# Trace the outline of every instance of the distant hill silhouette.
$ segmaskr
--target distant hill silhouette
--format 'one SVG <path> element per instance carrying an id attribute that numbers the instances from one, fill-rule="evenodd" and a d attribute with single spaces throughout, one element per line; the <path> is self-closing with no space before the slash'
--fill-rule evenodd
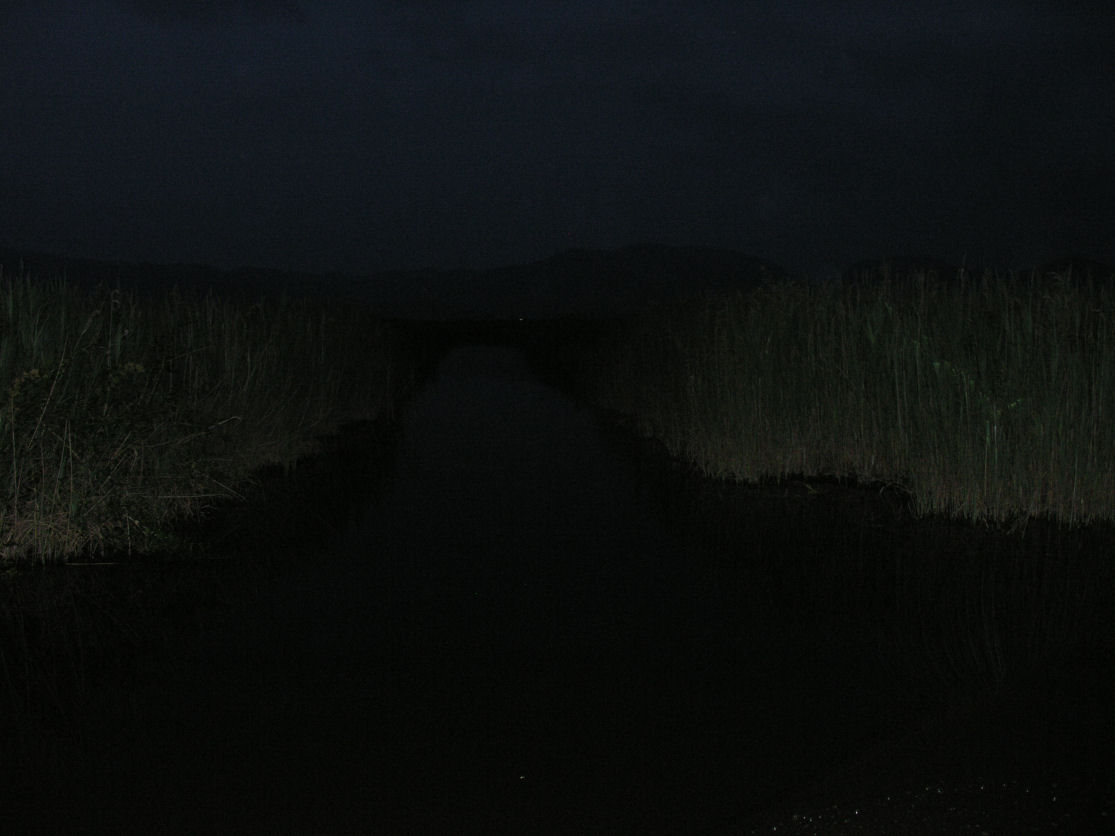
<path id="1" fill-rule="evenodd" d="M 94 287 L 100 284 L 123 287 L 142 293 L 163 293 L 174 287 L 193 290 L 212 290 L 219 293 L 238 292 L 256 294 L 290 286 L 293 282 L 307 278 L 300 274 L 276 270 L 250 269 L 224 270 L 204 265 L 188 264 L 158 264 L 65 257 L 33 251 L 0 247 L 0 264 L 6 277 L 25 275 L 35 279 L 54 279 L 60 277 L 80 286 Z M 314 277 L 320 282 L 328 277 Z"/>
<path id="2" fill-rule="evenodd" d="M 434 319 L 513 318 L 544 319 L 567 317 L 602 318 L 629 315 L 652 303 L 662 303 L 740 288 L 749 289 L 786 275 L 785 271 L 771 263 L 733 251 L 707 248 L 642 245 L 615 250 L 570 249 L 537 262 L 478 271 L 468 270 L 443 271 L 431 270 L 392 272 L 345 280 L 346 293 L 392 311 L 396 316 Z"/>
<path id="3" fill-rule="evenodd" d="M 1115 281 L 1115 267 L 1092 259 L 1074 256 L 1067 256 L 1043 264 L 1036 270 L 1042 278 L 1049 280 L 1060 278 L 1072 281 L 1079 281 L 1110 282 Z"/>
<path id="4" fill-rule="evenodd" d="M 1091 259 L 1075 256 L 1067 256 L 1047 262 L 1039 266 L 1017 269 L 1013 271 L 982 267 L 953 265 L 939 259 L 924 257 L 895 257 L 857 262 L 845 270 L 841 277 L 844 283 L 862 283 L 884 280 L 899 282 L 924 275 L 938 281 L 951 282 L 964 277 L 969 279 L 982 277 L 989 268 L 996 275 L 1012 273 L 1016 276 L 1025 279 L 1036 277 L 1044 281 L 1065 280 L 1084 282 L 1089 281 L 1100 282 L 1115 281 L 1115 268 Z"/>
<path id="5" fill-rule="evenodd" d="M 476 290 L 458 304 L 479 312 L 487 309 L 499 316 L 537 318 L 568 316 L 620 316 L 630 314 L 651 303 L 665 303 L 710 294 L 754 287 L 786 276 L 786 272 L 774 264 L 733 251 L 707 248 L 643 245 L 614 250 L 569 250 L 532 264 L 494 269 L 476 277 Z"/>
<path id="6" fill-rule="evenodd" d="M 960 268 L 945 261 L 930 257 L 891 257 L 860 261 L 848 267 L 842 274 L 842 280 L 846 283 L 878 281 L 882 280 L 899 281 L 909 278 L 924 275 L 935 280 L 949 281 L 959 277 Z"/>
<path id="7" fill-rule="evenodd" d="M 198 265 L 157 265 L 69 258 L 12 249 L 0 249 L 0 262 L 6 276 L 24 272 L 39 279 L 63 275 L 78 284 L 115 283 L 142 291 L 163 292 L 172 287 L 256 294 L 284 292 L 294 296 L 314 296 L 358 300 L 381 309 L 386 317 L 434 319 L 505 318 L 613 317 L 628 315 L 651 303 L 666 303 L 702 295 L 755 287 L 786 276 L 786 272 L 772 263 L 731 250 L 644 244 L 616 250 L 569 250 L 534 263 L 483 270 L 425 270 L 386 272 L 363 276 L 306 273 L 259 269 L 224 270 Z"/>
<path id="8" fill-rule="evenodd" d="M 604 318 L 628 316 L 646 306 L 758 286 L 787 277 L 785 270 L 770 262 L 728 249 L 645 244 L 612 250 L 570 249 L 533 263 L 482 270 L 422 270 L 383 272 L 362 276 L 249 268 L 230 270 L 190 264 L 160 265 L 64 257 L 0 247 L 0 266 L 7 277 L 25 273 L 36 278 L 63 276 L 79 285 L 116 284 L 141 292 L 163 293 L 173 287 L 252 297 L 282 293 L 297 297 L 308 296 L 364 302 L 382 311 L 384 317 L 440 320 L 463 319 L 499 319 Z M 842 273 L 844 283 L 867 283 L 884 279 L 898 283 L 924 272 L 945 282 L 958 280 L 962 268 L 939 259 L 924 257 L 893 257 L 857 262 Z M 1035 274 L 1048 281 L 1115 281 L 1115 268 L 1091 259 L 1073 256 L 1053 260 L 1038 267 L 1015 271 L 1022 278 Z M 963 272 L 969 277 L 982 277 L 984 268 L 969 266 Z"/>

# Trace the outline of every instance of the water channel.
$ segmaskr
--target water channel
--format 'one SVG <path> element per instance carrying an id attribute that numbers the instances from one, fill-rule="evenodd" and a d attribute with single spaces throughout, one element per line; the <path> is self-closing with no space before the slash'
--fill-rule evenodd
<path id="1" fill-rule="evenodd" d="M 288 576 L 268 596 L 273 608 L 249 652 L 282 654 L 262 666 L 281 673 L 274 698 L 306 706 L 308 728 L 330 729 L 319 758 L 367 776 L 363 791 L 336 803 L 367 825 L 380 818 L 387 832 L 689 832 L 727 821 L 782 787 L 806 780 L 887 725 L 887 698 L 866 686 L 860 672 L 819 644 L 803 603 L 767 574 L 795 548 L 830 549 L 824 537 L 800 543 L 773 517 L 737 547 L 752 550 L 750 566 L 739 564 L 739 554 L 702 554 L 698 541 L 671 533 L 628 460 L 605 438 L 595 415 L 537 380 L 512 349 L 459 347 L 444 360 L 433 383 L 408 406 L 395 479 L 388 495 L 338 547 L 340 557 Z"/>
<path id="2" fill-rule="evenodd" d="M 904 534 L 877 526 L 867 516 L 817 519 L 782 497 L 759 503 L 739 528 L 719 533 L 671 521 L 701 519 L 649 489 L 638 462 L 607 436 L 596 416 L 534 378 L 521 355 L 509 348 L 470 346 L 447 355 L 434 381 L 407 406 L 393 484 L 356 524 L 265 583 L 179 655 L 137 673 L 127 710 L 107 711 L 117 725 L 88 733 L 104 759 L 87 761 L 88 815 L 117 832 L 544 833 L 718 833 L 878 741 L 899 734 L 925 706 L 901 671 L 874 666 L 880 642 L 817 590 L 863 586 L 873 556 L 902 546 Z"/>

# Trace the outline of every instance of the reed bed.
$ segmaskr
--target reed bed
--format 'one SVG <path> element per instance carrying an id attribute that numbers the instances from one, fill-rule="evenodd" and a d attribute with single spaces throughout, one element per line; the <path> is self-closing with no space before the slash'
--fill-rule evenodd
<path id="1" fill-rule="evenodd" d="M 963 273 L 951 282 L 921 275 L 862 283 L 774 283 L 762 289 L 646 311 L 597 348 L 587 364 L 589 398 L 600 406 L 628 416 L 641 434 L 660 439 L 671 453 L 713 477 L 752 482 L 800 476 L 827 477 L 898 488 L 912 495 L 915 513 L 999 524 L 1040 516 L 1075 525 L 1115 519 L 1115 296 L 1110 285 L 1072 279 L 989 274 L 976 278 Z"/>
<path id="2" fill-rule="evenodd" d="M 144 298 L 118 288 L 81 289 L 63 280 L 0 275 L 0 532 L 0 562 L 31 559 L 49 562 L 107 550 L 141 551 L 174 547 L 173 525 L 221 501 L 238 498 L 256 470 L 267 463 L 289 465 L 314 449 L 315 437 L 331 433 L 346 421 L 373 419 L 391 411 L 397 353 L 392 331 L 362 307 L 287 299 L 235 300 L 197 292 L 172 292 Z"/>

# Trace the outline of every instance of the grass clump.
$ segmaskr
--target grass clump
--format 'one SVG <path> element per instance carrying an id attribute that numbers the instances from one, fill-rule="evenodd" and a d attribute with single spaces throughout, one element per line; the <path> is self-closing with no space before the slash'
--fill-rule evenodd
<path id="1" fill-rule="evenodd" d="M 649 312 L 630 323 L 589 364 L 591 398 L 601 406 L 632 417 L 641 434 L 661 439 L 673 455 L 690 461 L 708 475 L 742 481 L 824 476 L 895 486 L 913 495 L 916 513 L 995 523 L 1041 515 L 1076 525 L 1115 518 L 1115 424 L 1110 420 L 1115 386 L 1115 296 L 1107 285 L 988 274 L 976 280 L 963 273 L 956 281 L 935 281 L 921 274 L 894 281 L 855 284 L 779 282 L 762 289 Z"/>
<path id="2" fill-rule="evenodd" d="M 145 299 L 116 287 L 85 291 L 61 279 L 44 281 L 0 275 L 0 537 L 0 560 L 58 561 L 78 554 L 114 550 L 148 550 L 173 546 L 173 523 L 197 514 L 216 501 L 237 497 L 256 469 L 265 464 L 290 464 L 313 449 L 315 436 L 329 434 L 345 421 L 375 418 L 390 410 L 395 343 L 388 327 L 361 308 L 287 299 L 249 301 L 175 291 Z"/>

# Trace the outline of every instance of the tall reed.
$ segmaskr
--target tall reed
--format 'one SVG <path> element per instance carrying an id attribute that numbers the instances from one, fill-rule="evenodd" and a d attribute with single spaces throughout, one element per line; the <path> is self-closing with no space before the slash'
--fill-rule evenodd
<path id="1" fill-rule="evenodd" d="M 391 408 L 395 354 L 390 329 L 358 307 L 281 299 L 237 302 L 210 294 L 177 292 L 143 299 L 115 287 L 84 291 L 62 279 L 44 280 L 0 275 L 0 472 L 0 559 L 35 558 L 46 561 L 107 548 L 143 549 L 164 545 L 170 524 L 221 498 L 234 497 L 260 464 L 292 462 L 312 448 L 314 436 L 329 433 L 345 420 L 375 418 Z"/>
<path id="2" fill-rule="evenodd" d="M 1073 525 L 1115 518 L 1115 362 L 1115 292 L 1107 285 L 988 274 L 976 280 L 963 273 L 956 281 L 934 281 L 924 276 L 854 285 L 781 282 L 760 290 L 650 311 L 631 323 L 587 364 L 591 396 L 599 405 L 632 417 L 643 434 L 661 439 L 671 452 L 713 476 L 750 481 L 794 475 L 827 476 L 900 486 L 914 496 L 917 512 L 982 521 L 1003 521 L 1026 516 L 1049 516 Z"/>

